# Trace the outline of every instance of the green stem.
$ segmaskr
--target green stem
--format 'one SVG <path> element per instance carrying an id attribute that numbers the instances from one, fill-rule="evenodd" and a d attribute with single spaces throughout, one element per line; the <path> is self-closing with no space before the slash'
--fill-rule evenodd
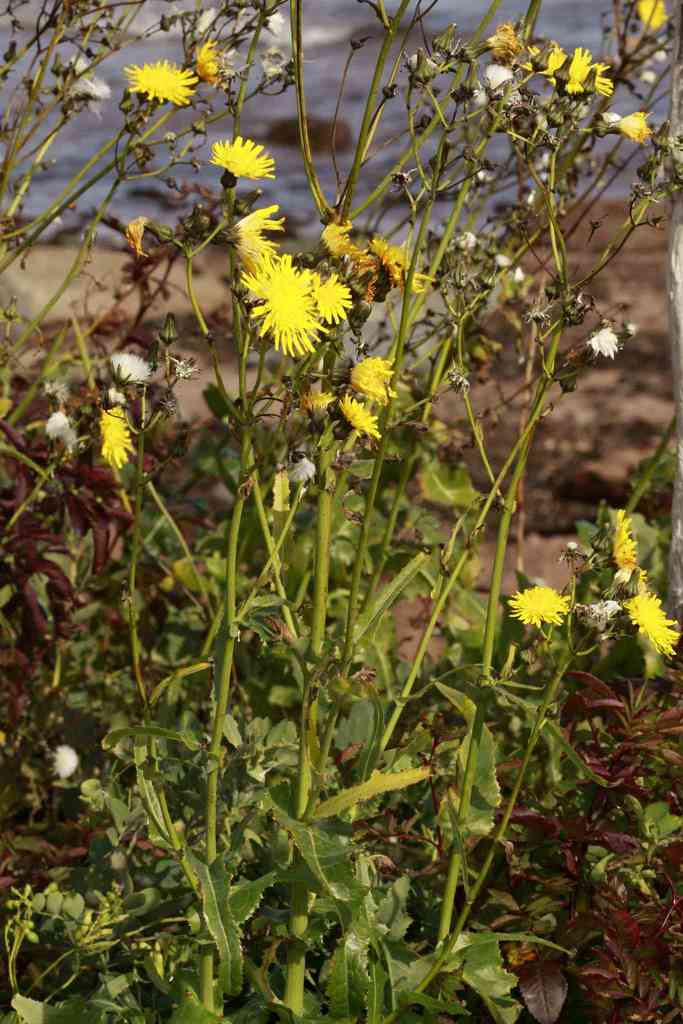
<path id="1" fill-rule="evenodd" d="M 140 663 L 140 644 L 138 630 L 138 615 L 136 595 L 136 585 L 137 569 L 141 546 L 141 520 L 144 486 L 144 453 L 146 402 L 146 387 L 143 385 L 140 403 L 140 418 L 137 439 L 137 455 L 135 485 L 135 499 L 133 524 L 131 561 L 129 569 L 128 588 L 129 611 L 128 609 L 130 643 L 134 677 L 142 705 L 145 722 L 148 716 L 148 699 L 142 675 Z"/>
<path id="2" fill-rule="evenodd" d="M 676 417 L 674 416 L 665 430 L 654 454 L 649 461 L 638 482 L 631 494 L 625 507 L 626 514 L 630 514 L 634 512 L 643 496 L 647 492 L 654 477 L 668 448 L 669 443 L 675 431 Z"/>
<path id="3" fill-rule="evenodd" d="M 331 211 L 324 195 L 314 167 L 308 127 L 303 70 L 303 59 L 302 0 L 290 0 L 290 11 L 292 42 L 292 49 L 300 145 L 305 171 L 311 193 L 320 214 L 327 219 Z"/>

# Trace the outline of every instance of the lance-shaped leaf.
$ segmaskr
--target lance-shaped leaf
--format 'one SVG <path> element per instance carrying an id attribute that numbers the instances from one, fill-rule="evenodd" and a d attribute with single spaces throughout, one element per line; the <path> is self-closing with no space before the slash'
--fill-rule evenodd
<path id="1" fill-rule="evenodd" d="M 250 918 L 257 908 L 267 888 L 275 884 L 277 877 L 277 872 L 271 872 L 254 880 L 246 880 L 232 886 L 229 896 L 230 911 L 236 924 L 241 925 Z"/>
<path id="2" fill-rule="evenodd" d="M 234 996 L 241 991 L 243 980 L 243 965 L 239 931 L 230 909 L 230 877 L 223 866 L 217 860 L 210 866 L 189 851 L 187 856 L 196 872 L 200 887 L 202 899 L 202 907 L 206 924 L 218 950 L 221 966 L 221 978 L 226 994 Z"/>
<path id="3" fill-rule="evenodd" d="M 352 928 L 339 942 L 332 957 L 327 988 L 327 995 L 331 1017 L 337 1019 L 357 1019 L 364 1009 L 366 997 L 370 984 L 370 980 L 367 970 L 367 940 L 363 940 Z"/>
<path id="4" fill-rule="evenodd" d="M 411 559 L 398 574 L 370 603 L 361 616 L 357 620 L 354 631 L 354 643 L 358 644 L 374 626 L 378 623 L 382 616 L 391 606 L 418 572 L 423 568 L 431 556 L 427 553 L 421 551 Z"/>
<path id="5" fill-rule="evenodd" d="M 337 815 L 355 806 L 361 802 L 369 800 L 382 793 L 403 789 L 422 781 L 426 779 L 430 773 L 429 768 L 424 767 L 409 769 L 394 773 L 386 773 L 376 772 L 365 782 L 349 788 L 333 797 L 318 804 L 314 814 L 315 820 Z"/>

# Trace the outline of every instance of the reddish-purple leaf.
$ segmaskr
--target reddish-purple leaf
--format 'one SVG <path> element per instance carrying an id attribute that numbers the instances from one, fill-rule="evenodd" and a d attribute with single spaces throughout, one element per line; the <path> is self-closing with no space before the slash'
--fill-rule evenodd
<path id="1" fill-rule="evenodd" d="M 560 1016 L 567 994 L 568 986 L 558 960 L 538 960 L 521 968 L 519 972 L 519 987 L 528 1010 L 539 1024 L 556 1024 Z"/>

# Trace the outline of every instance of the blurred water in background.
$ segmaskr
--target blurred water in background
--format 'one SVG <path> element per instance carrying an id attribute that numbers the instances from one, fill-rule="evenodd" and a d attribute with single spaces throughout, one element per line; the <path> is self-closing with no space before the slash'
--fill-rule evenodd
<path id="1" fill-rule="evenodd" d="M 351 40 L 370 35 L 371 39 L 355 55 L 340 114 L 355 140 L 378 45 L 378 25 L 370 8 L 356 0 L 304 0 L 305 79 L 310 117 L 332 120 L 339 83 Z M 134 40 L 99 66 L 97 73 L 112 89 L 112 99 L 103 103 L 99 112 L 84 110 L 61 131 L 54 163 L 35 178 L 23 212 L 33 215 L 56 197 L 84 160 L 116 132 L 122 117 L 117 105 L 126 82 L 122 67 L 165 58 L 181 63 L 183 56 L 180 38 L 171 33 L 157 34 L 151 39 Z M 296 107 L 292 88 L 280 96 L 258 97 L 245 108 L 241 133 L 266 144 L 277 160 L 277 181 L 259 183 L 267 200 L 279 202 L 291 225 L 304 234 L 314 230 L 317 222 L 296 147 L 282 145 L 268 138 L 273 123 L 292 116 Z M 560 41 L 564 47 L 587 46 L 596 55 L 602 51 L 604 20 L 611 6 L 607 0 L 544 0 L 537 27 L 538 33 Z M 123 185 L 111 208 L 124 222 L 142 214 L 173 222 L 177 214 L 170 214 L 164 198 L 168 193 L 160 182 L 150 179 Z M 454 21 L 465 37 L 472 33 L 488 4 L 483 0 L 440 0 L 425 22 L 427 39 Z M 199 171 L 186 164 L 171 171 L 176 180 L 218 188 L 219 170 L 208 164 L 211 142 L 227 135 L 219 126 L 210 129 L 202 155 L 206 156 Z M 166 0 L 147 0 L 135 22 L 140 34 L 154 25 L 161 14 L 186 7 L 187 2 L 172 4 Z M 405 130 L 405 112 L 400 94 L 385 107 L 379 139 Z M 369 189 L 391 168 L 400 149 L 387 147 L 372 160 L 362 181 Z M 77 224 L 105 194 L 108 182 L 102 181 L 85 196 L 79 209 L 63 216 L 61 231 Z M 334 197 L 335 179 L 330 152 L 316 153 L 316 167 L 327 195 Z M 492 25 L 522 16 L 526 7 L 523 0 L 503 0 Z M 289 54 L 287 21 L 274 31 L 264 33 L 264 49 L 276 45 Z M 26 30 L 30 30 L 38 7 L 32 0 L 17 12 Z M 183 126 L 197 116 L 180 109 L 169 127 Z M 6 19 L 0 18 L 0 45 L 6 48 L 9 37 Z M 342 173 L 348 168 L 352 154 L 344 151 L 337 156 Z M 4 85 L 7 92 L 19 76 L 17 70 Z M 416 31 L 409 48 L 414 50 L 422 40 Z M 100 241 L 106 241 L 107 229 L 101 230 Z M 202 85 L 203 94 L 210 93 L 210 86 Z M 189 209 L 193 199 L 177 210 Z"/>

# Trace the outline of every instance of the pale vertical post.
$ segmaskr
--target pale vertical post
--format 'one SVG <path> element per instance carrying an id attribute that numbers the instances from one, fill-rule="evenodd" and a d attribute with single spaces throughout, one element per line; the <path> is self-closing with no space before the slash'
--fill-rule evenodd
<path id="1" fill-rule="evenodd" d="M 672 536 L 669 560 L 669 581 L 668 604 L 669 612 L 680 621 L 683 616 L 683 193 L 677 192 L 673 195 L 670 227 L 668 269 L 669 324 L 676 418 L 676 473 L 671 515 Z M 674 7 L 674 35 L 671 77 L 670 132 L 673 142 L 672 149 L 674 164 L 677 171 L 683 166 L 683 148 L 677 140 L 683 137 L 683 2 L 679 0 Z"/>

